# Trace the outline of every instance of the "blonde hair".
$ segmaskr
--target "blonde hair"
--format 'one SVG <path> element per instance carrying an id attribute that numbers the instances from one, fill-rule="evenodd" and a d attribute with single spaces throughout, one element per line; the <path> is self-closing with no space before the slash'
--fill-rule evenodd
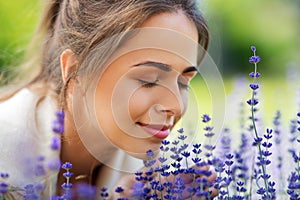
<path id="1" fill-rule="evenodd" d="M 82 74 L 87 70 L 87 66 L 91 57 L 89 54 L 97 45 L 106 39 L 116 34 L 127 32 L 138 27 L 150 17 L 157 14 L 165 12 L 175 12 L 179 10 L 183 11 L 189 19 L 193 21 L 198 29 L 199 37 L 199 43 L 206 50 L 208 46 L 209 36 L 207 25 L 197 5 L 196 0 L 49 0 L 46 5 L 38 30 L 40 46 L 37 52 L 38 53 L 35 65 L 40 66 L 39 73 L 28 83 L 27 87 L 36 84 L 42 84 L 46 88 L 51 90 L 57 95 L 64 93 L 67 87 L 68 83 L 63 83 L 60 67 L 60 56 L 63 50 L 70 49 L 74 52 L 79 61 L 78 69 L 66 79 L 69 80 L 80 70 Z M 108 52 L 114 51 L 117 45 L 106 48 L 97 49 L 97 55 L 101 55 L 104 60 L 106 55 L 110 55 Z"/>

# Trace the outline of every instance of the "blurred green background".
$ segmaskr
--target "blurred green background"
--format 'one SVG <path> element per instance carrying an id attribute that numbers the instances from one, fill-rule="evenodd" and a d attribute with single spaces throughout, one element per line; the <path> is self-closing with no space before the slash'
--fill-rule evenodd
<path id="1" fill-rule="evenodd" d="M 211 32 L 210 54 L 213 58 L 222 74 L 227 94 L 235 90 L 238 84 L 234 84 L 234 77 L 240 74 L 245 77 L 252 71 L 252 65 L 248 64 L 248 59 L 251 55 L 250 46 L 255 45 L 258 49 L 257 54 L 261 56 L 262 60 L 259 64 L 259 70 L 263 75 L 263 81 L 266 85 L 264 91 L 265 99 L 273 104 L 279 102 L 284 110 L 291 103 L 295 103 L 295 83 L 298 84 L 297 80 L 299 71 L 300 59 L 300 0 L 294 0 L 202 0 L 200 4 L 203 11 L 207 19 Z M 41 2 L 37 0 L 18 0 L 10 1 L 0 0 L 0 72 L 5 75 L 9 74 L 21 61 L 28 42 L 33 39 L 33 33 L 38 22 L 41 9 Z M 210 98 L 203 92 L 206 90 L 199 90 L 197 95 L 202 100 Z M 278 93 L 282 97 L 291 97 L 289 102 L 278 97 Z M 203 112 L 209 112 L 208 104 L 204 104 Z M 194 81 L 195 85 L 202 81 Z M 246 93 L 248 88 L 245 88 Z"/>
<path id="2" fill-rule="evenodd" d="M 32 0 L 28 1 L 24 0 L 19 0 L 9 1 L 1 0 L 0 3 L 0 72 L 5 75 L 7 75 L 11 72 L 13 68 L 22 62 L 22 58 L 28 44 L 33 38 L 33 33 L 35 29 L 40 13 L 41 9 L 41 3 L 37 0 Z"/>
<path id="3" fill-rule="evenodd" d="M 250 45 L 256 45 L 258 49 L 258 53 L 262 58 L 260 70 L 269 74 L 282 76 L 289 67 L 295 67 L 299 66 L 300 58 L 300 1 L 298 0 L 202 0 L 201 6 L 207 18 L 211 32 L 211 39 L 210 52 L 218 66 L 224 77 L 231 76 L 243 72 L 248 72 L 248 58 L 251 53 L 249 50 Z M 0 67 L 1 71 L 10 69 L 7 66 L 13 66 L 19 61 L 23 54 L 25 46 L 33 37 L 33 32 L 38 21 L 41 8 L 41 2 L 37 0 L 16 0 L 12 1 L 0 1 Z"/>
<path id="4" fill-rule="evenodd" d="M 211 32 L 211 37 L 210 54 L 213 58 L 223 76 L 227 95 L 227 121 L 234 117 L 232 113 L 236 112 L 239 101 L 244 103 L 249 97 L 249 91 L 248 86 L 250 79 L 247 75 L 253 70 L 253 66 L 247 61 L 252 54 L 249 46 L 254 45 L 257 47 L 257 54 L 261 57 L 261 61 L 258 65 L 258 69 L 262 76 L 259 81 L 260 85 L 259 95 L 260 103 L 259 108 L 263 110 L 262 116 L 265 120 L 267 124 L 271 124 L 277 110 L 281 110 L 283 114 L 283 118 L 287 121 L 294 117 L 296 112 L 299 111 L 300 81 L 299 71 L 300 67 L 300 0 L 204 0 L 203 3 Z"/>
<path id="5" fill-rule="evenodd" d="M 248 60 L 251 53 L 248 48 L 252 45 L 257 46 L 258 52 L 262 59 L 259 70 L 265 74 L 282 76 L 289 67 L 299 67 L 300 56 L 300 1 L 298 0 L 210 0 L 206 0 L 207 13 L 212 35 L 211 48 L 211 55 L 215 56 L 215 60 L 223 73 L 226 77 L 239 72 L 247 72 Z"/>

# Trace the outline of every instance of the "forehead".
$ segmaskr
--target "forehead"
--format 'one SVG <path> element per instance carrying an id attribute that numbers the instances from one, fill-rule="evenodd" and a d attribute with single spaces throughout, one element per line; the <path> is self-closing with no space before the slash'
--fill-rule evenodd
<path id="1" fill-rule="evenodd" d="M 117 58 L 127 54 L 131 52 L 144 52 L 148 51 L 149 56 L 156 54 L 161 54 L 160 57 L 164 58 L 163 54 L 170 54 L 175 55 L 185 61 L 191 65 L 197 65 L 198 43 L 182 34 L 171 30 L 160 28 L 141 28 L 136 30 L 132 35 L 114 54 L 111 58 L 113 61 Z"/>
<path id="2" fill-rule="evenodd" d="M 198 31 L 196 26 L 194 22 L 188 18 L 186 14 L 181 10 L 176 11 L 178 12 L 166 12 L 154 15 L 148 19 L 142 24 L 140 28 L 160 28 L 165 29 L 172 30 L 188 37 L 196 42 L 198 41 Z"/>
<path id="3" fill-rule="evenodd" d="M 198 44 L 198 34 L 197 29 L 194 23 L 189 19 L 186 16 L 183 12 L 179 11 L 175 13 L 163 13 L 155 15 L 151 17 L 142 24 L 141 27 L 130 31 L 126 34 L 128 35 L 127 39 L 119 49 L 115 52 L 115 56 L 118 57 L 123 54 L 133 51 L 143 49 L 155 49 L 160 50 L 171 53 L 177 55 L 181 57 L 185 60 L 193 65 L 197 65 Z"/>

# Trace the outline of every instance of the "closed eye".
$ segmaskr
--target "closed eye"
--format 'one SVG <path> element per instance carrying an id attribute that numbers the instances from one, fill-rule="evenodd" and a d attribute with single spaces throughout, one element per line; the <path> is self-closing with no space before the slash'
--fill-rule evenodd
<path id="1" fill-rule="evenodd" d="M 141 83 L 142 87 L 149 88 L 151 88 L 158 85 L 159 80 L 155 80 L 154 82 L 142 80 L 140 79 L 137 80 Z M 186 90 L 187 90 L 191 87 L 187 84 L 185 84 L 179 81 L 178 80 L 178 84 L 179 88 Z"/>
<path id="2" fill-rule="evenodd" d="M 142 87 L 149 88 L 159 85 L 157 84 L 158 82 L 158 80 L 155 80 L 154 82 L 142 80 L 140 79 L 137 80 L 141 83 Z"/>

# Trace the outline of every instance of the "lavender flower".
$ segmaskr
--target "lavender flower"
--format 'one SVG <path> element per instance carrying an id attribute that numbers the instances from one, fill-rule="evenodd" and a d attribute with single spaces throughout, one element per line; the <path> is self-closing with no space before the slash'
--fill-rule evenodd
<path id="1" fill-rule="evenodd" d="M 71 183 L 70 182 L 70 178 L 71 178 L 73 174 L 74 173 L 70 172 L 70 169 L 72 169 L 72 164 L 70 162 L 65 162 L 61 167 L 61 168 L 67 171 L 62 175 L 66 178 L 66 182 L 61 185 L 61 186 L 63 189 L 63 198 L 67 200 L 71 200 L 72 199 L 72 195 L 71 190 L 73 188 L 73 184 Z"/>
<path id="2" fill-rule="evenodd" d="M 0 173 L 0 177 L 3 179 L 5 179 L 9 178 L 9 174 L 7 173 Z"/>
<path id="3" fill-rule="evenodd" d="M 300 166 L 300 153 L 298 152 L 296 152 L 295 148 L 290 148 L 289 151 L 292 156 L 294 162 L 295 168 L 290 174 L 288 178 L 288 187 L 287 192 L 290 197 L 290 199 L 299 199 L 300 197 Z M 300 131 L 299 128 L 300 120 L 292 120 L 291 128 L 290 133 L 291 131 L 292 137 L 290 140 L 290 141 L 294 147 L 296 139 L 297 138 L 296 133 L 298 131 Z M 298 112 L 297 115 L 298 118 L 300 118 L 300 112 Z M 298 129 L 297 127 L 298 125 Z"/>
<path id="4" fill-rule="evenodd" d="M 248 61 L 254 65 L 254 70 L 248 74 L 252 81 L 249 85 L 251 96 L 243 105 L 248 105 L 251 109 L 250 123 L 249 127 L 246 121 L 241 121 L 240 132 L 230 128 L 224 128 L 224 134 L 218 147 L 221 151 L 215 154 L 216 147 L 211 140 L 215 136 L 214 127 L 210 126 L 211 118 L 208 114 L 204 114 L 201 120 L 204 125 L 203 134 L 209 142 L 205 143 L 187 144 L 188 135 L 183 128 L 177 130 L 179 136 L 173 141 L 163 140 L 160 149 L 160 153 L 156 161 L 154 152 L 150 150 L 146 152 L 147 158 L 144 162 L 146 171 L 135 172 L 135 183 L 132 189 L 133 199 L 162 199 L 182 199 L 184 194 L 190 194 L 190 199 L 213 199 L 208 188 L 212 186 L 219 190 L 218 199 L 268 199 L 285 198 L 287 194 L 290 199 L 300 199 L 300 157 L 299 150 L 300 136 L 300 112 L 296 113 L 295 119 L 291 120 L 288 150 L 294 166 L 292 171 L 287 171 L 283 161 L 282 135 L 281 118 L 281 112 L 277 112 L 273 122 L 274 129 L 266 129 L 266 133 L 262 133 L 256 126 L 260 121 L 257 115 L 260 99 L 257 94 L 261 90 L 257 80 L 262 76 L 257 70 L 257 65 L 262 59 L 256 54 L 257 50 L 255 46 L 251 46 L 252 55 Z M 82 199 L 94 199 L 99 198 L 103 200 L 109 199 L 109 194 L 107 188 L 100 188 L 100 198 L 95 187 L 87 184 L 77 184 L 75 190 L 70 180 L 73 176 L 71 163 L 67 162 L 62 165 L 59 159 L 47 160 L 43 157 L 39 157 L 34 169 L 35 175 L 40 176 L 45 175 L 45 165 L 51 170 L 65 169 L 63 175 L 66 180 L 62 185 L 63 191 L 63 196 L 53 196 L 51 200 L 68 200 L 75 196 Z M 50 142 L 50 148 L 54 151 L 59 151 L 61 147 L 60 135 L 64 133 L 64 122 L 65 112 L 57 111 L 51 128 L 55 134 Z M 28 184 L 23 190 L 25 200 L 40 199 L 44 186 Z M 5 173 L 0 173 L 0 200 L 4 200 L 8 194 L 16 190 L 7 180 L 9 176 Z M 271 158 L 276 158 L 276 174 L 280 175 L 279 180 L 274 181 L 273 174 L 269 174 L 269 167 L 275 163 Z M 206 179 L 213 173 L 203 166 L 212 165 L 217 175 L 216 180 L 212 183 Z M 123 187 L 117 187 L 114 192 L 119 193 L 124 193 Z M 187 176 L 192 182 L 184 183 Z M 235 132 L 241 136 L 240 140 L 236 138 Z M 271 151 L 274 146 L 279 150 L 276 152 Z M 289 174 L 286 184 L 284 174 Z M 285 193 L 279 198 L 276 193 Z M 119 198 L 118 200 L 129 200 L 126 198 Z M 193 167 L 189 166 L 193 161 Z M 238 147 L 236 142 L 240 142 Z"/>
<path id="5" fill-rule="evenodd" d="M 145 187 L 144 183 L 140 182 L 138 182 L 134 184 L 132 194 L 131 194 L 134 199 L 136 199 L 140 200 L 144 199 L 145 195 L 144 190 L 144 185 Z"/>
<path id="6" fill-rule="evenodd" d="M 81 183 L 76 185 L 76 191 L 77 197 L 78 199 L 91 200 L 96 199 L 97 189 L 97 188 L 85 183 Z"/>
<path id="7" fill-rule="evenodd" d="M 100 190 L 100 196 L 101 198 L 99 199 L 104 200 L 108 199 L 109 195 L 107 190 L 109 190 L 105 187 L 102 187 Z"/>
<path id="8" fill-rule="evenodd" d="M 176 177 L 176 179 L 174 183 L 174 186 L 172 190 L 173 194 L 173 200 L 174 198 L 177 199 L 183 199 L 182 194 L 185 188 L 185 185 L 182 178 L 179 176 L 180 177 Z"/>
<path id="9" fill-rule="evenodd" d="M 148 150 L 146 153 L 147 157 L 147 160 L 144 160 L 144 166 L 146 167 L 150 167 L 154 165 L 156 161 L 157 160 L 153 159 L 154 155 L 154 152 L 152 150 Z"/>
<path id="10" fill-rule="evenodd" d="M 298 199 L 300 197 L 299 193 L 300 187 L 300 177 L 296 172 L 292 172 L 288 179 L 289 183 L 287 192 L 290 197 L 290 199 Z"/>
<path id="11" fill-rule="evenodd" d="M 9 185 L 8 184 L 4 182 L 0 182 L 0 197 L 2 197 L 3 199 L 3 197 L 8 191 Z"/>
<path id="12" fill-rule="evenodd" d="M 209 125 L 209 123 L 211 120 L 211 119 L 208 114 L 204 114 L 202 117 L 202 122 L 205 124 L 207 124 L 205 128 L 204 129 L 205 132 L 204 135 L 208 140 L 208 144 L 206 144 L 204 145 L 204 149 L 206 149 L 205 155 L 207 159 L 207 161 L 209 165 L 213 165 L 213 151 L 217 147 L 211 144 L 213 142 L 211 141 L 212 137 L 215 135 L 213 132 L 212 133 L 213 127 Z"/>
<path id="13" fill-rule="evenodd" d="M 53 137 L 51 142 L 51 146 L 50 146 L 52 150 L 59 150 L 61 147 L 61 141 L 59 137 Z"/>
<path id="14" fill-rule="evenodd" d="M 208 114 L 204 114 L 202 117 L 202 122 L 205 123 L 209 122 L 211 119 Z"/>
<path id="15" fill-rule="evenodd" d="M 40 197 L 40 195 L 36 194 L 36 193 L 34 185 L 30 184 L 25 186 L 25 191 L 24 200 L 38 200 L 42 199 Z"/>
<path id="16" fill-rule="evenodd" d="M 45 157 L 43 156 L 39 156 L 37 159 L 38 162 L 35 167 L 34 171 L 36 176 L 44 176 L 46 173 L 46 171 L 44 167 L 44 163 Z"/>
<path id="17" fill-rule="evenodd" d="M 56 118 L 53 122 L 52 127 L 53 132 L 57 133 L 58 134 L 62 134 L 64 131 L 64 120 L 65 114 L 63 110 L 60 110 L 56 112 Z"/>
<path id="18" fill-rule="evenodd" d="M 68 170 L 72 169 L 72 164 L 70 162 L 66 162 L 60 167 L 63 169 Z"/>
<path id="19" fill-rule="evenodd" d="M 60 159 L 59 159 L 53 158 L 55 159 L 48 160 L 47 166 L 48 168 L 49 169 L 53 171 L 55 171 L 59 170 L 61 166 L 61 162 Z"/>
<path id="20" fill-rule="evenodd" d="M 257 63 L 261 61 L 259 60 L 261 60 L 259 56 L 254 56 L 256 55 L 252 56 L 249 58 L 249 62 L 252 63 Z"/>
<path id="21" fill-rule="evenodd" d="M 251 72 L 249 75 L 250 77 L 254 78 L 258 78 L 262 75 L 258 72 L 254 73 L 256 72 Z"/>
<path id="22" fill-rule="evenodd" d="M 123 188 L 119 186 L 119 188 L 118 186 L 115 190 L 115 192 L 120 193 L 121 193 L 125 190 Z"/>
<path id="23" fill-rule="evenodd" d="M 9 178 L 9 174 L 7 173 L 2 173 L 1 171 L 0 176 L 0 200 L 3 199 L 4 199 L 5 194 L 7 194 L 9 189 L 9 184 L 5 182 L 7 181 L 6 180 Z"/>
<path id="24" fill-rule="evenodd" d="M 255 46 L 251 46 L 251 49 L 254 53 L 256 51 L 256 47 Z"/>

